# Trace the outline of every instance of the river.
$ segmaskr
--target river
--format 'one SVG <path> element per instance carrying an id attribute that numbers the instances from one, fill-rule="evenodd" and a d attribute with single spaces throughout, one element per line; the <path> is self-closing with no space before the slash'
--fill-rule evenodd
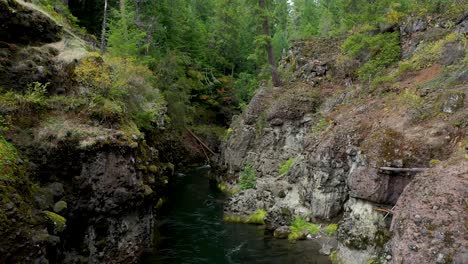
<path id="1" fill-rule="evenodd" d="M 178 177 L 167 203 L 162 211 L 158 216 L 156 238 L 153 252 L 145 255 L 141 260 L 141 264 L 147 264 L 172 263 L 176 264 L 189 263 L 197 264 L 201 263 L 214 264 L 275 263 L 282 264 L 295 263 L 330 264 L 329 258 L 318 254 L 319 244 L 313 241 L 306 241 L 290 242 L 286 240 L 279 240 L 274 238 L 260 226 L 244 224 L 224 223 L 223 218 L 223 203 L 226 197 L 223 193 L 218 190 L 215 183 L 208 180 L 209 170 L 200 168 Z"/>

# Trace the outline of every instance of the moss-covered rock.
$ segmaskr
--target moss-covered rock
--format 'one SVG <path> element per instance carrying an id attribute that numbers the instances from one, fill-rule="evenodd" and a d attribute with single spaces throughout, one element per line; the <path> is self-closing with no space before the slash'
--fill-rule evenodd
<path id="1" fill-rule="evenodd" d="M 53 209 L 55 213 L 59 213 L 64 210 L 67 209 L 67 203 L 64 201 L 62 200 L 56 203 L 55 204 L 53 208 Z"/>
<path id="2" fill-rule="evenodd" d="M 48 211 L 44 211 L 45 214 L 49 221 L 53 224 L 54 228 L 54 230 L 58 233 L 60 233 L 64 231 L 66 227 L 66 219 L 62 216 L 53 212 Z"/>

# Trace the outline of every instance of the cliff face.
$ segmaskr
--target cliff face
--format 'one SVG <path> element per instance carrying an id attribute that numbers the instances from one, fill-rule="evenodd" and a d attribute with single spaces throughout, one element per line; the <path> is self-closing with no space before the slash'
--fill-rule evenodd
<path id="1" fill-rule="evenodd" d="M 60 25 L 56 21 L 33 4 L 10 0 L 1 0 L 0 5 L 0 221 L 0 263 L 136 263 L 142 252 L 151 246 L 154 216 L 154 206 L 173 172 L 173 166 L 165 156 L 168 139 L 161 119 L 152 122 L 153 130 L 142 133 L 131 119 L 114 106 L 114 102 L 91 93 L 90 83 L 77 78 L 77 67 L 85 62 L 89 62 L 87 69 L 100 66 L 98 73 L 104 73 L 113 66 L 97 55 L 89 55 L 90 46 L 71 29 Z M 133 85 L 148 90 L 149 84 L 135 75 Z"/>
<path id="2" fill-rule="evenodd" d="M 350 263 L 364 263 L 376 259 L 391 263 L 394 254 L 394 263 L 411 263 L 408 259 L 417 259 L 422 263 L 432 263 L 436 260 L 428 254 L 422 258 L 413 258 L 399 241 L 398 236 L 411 236 L 403 223 L 396 224 L 396 219 L 413 205 L 423 189 L 411 184 L 418 170 L 405 170 L 409 168 L 427 168 L 439 163 L 462 168 L 467 161 L 465 151 L 467 128 L 467 99 L 466 59 L 465 16 L 452 27 L 443 27 L 446 22 L 411 17 L 388 31 L 399 36 L 399 47 L 402 56 L 397 65 L 382 71 L 372 82 L 355 80 L 355 74 L 368 58 L 362 54 L 352 58 L 345 56 L 340 49 L 344 39 L 315 39 L 296 42 L 282 59 L 281 66 L 289 83 L 281 88 L 263 88 L 256 94 L 243 114 L 232 121 L 232 134 L 223 149 L 222 162 L 228 173 L 223 180 L 233 189 L 239 189 L 239 177 L 246 168 L 252 167 L 256 176 L 255 188 L 240 191 L 232 196 L 225 207 L 225 213 L 246 218 L 258 209 L 267 210 L 266 227 L 273 229 L 290 224 L 295 215 L 312 221 L 339 222 L 338 237 L 338 254 L 334 256 L 335 260 Z M 390 246 L 386 243 L 392 235 L 389 230 L 391 217 L 380 209 L 395 212 L 394 225 L 403 230 L 400 235 L 395 235 Z M 441 170 L 434 169 L 433 174 L 443 178 Z M 450 255 L 462 254 L 459 247 Z M 442 206 L 438 210 L 448 213 L 449 209 Z M 450 157 L 462 155 L 455 161 L 449 161 Z M 463 199 L 461 193 L 457 192 L 457 199 Z M 425 188 L 431 188 L 428 181 Z"/>

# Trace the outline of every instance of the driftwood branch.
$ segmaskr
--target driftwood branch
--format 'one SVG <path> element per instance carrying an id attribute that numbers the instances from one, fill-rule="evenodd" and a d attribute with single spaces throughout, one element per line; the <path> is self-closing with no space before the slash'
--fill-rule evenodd
<path id="1" fill-rule="evenodd" d="M 192 137 L 194 137 L 200 144 L 214 155 L 216 155 L 214 151 L 209 148 L 203 141 L 190 130 L 187 127 L 186 129 Z"/>
<path id="2" fill-rule="evenodd" d="M 393 211 L 391 209 L 385 208 L 374 208 L 375 211 L 384 212 L 388 214 L 393 214 Z"/>
<path id="3" fill-rule="evenodd" d="M 378 169 L 382 171 L 397 172 L 422 172 L 428 169 L 426 168 L 403 168 L 385 167 L 381 167 Z"/>

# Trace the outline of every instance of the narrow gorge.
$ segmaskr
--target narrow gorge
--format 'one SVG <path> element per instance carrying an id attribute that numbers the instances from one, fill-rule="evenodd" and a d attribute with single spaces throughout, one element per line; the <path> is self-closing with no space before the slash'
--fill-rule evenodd
<path id="1" fill-rule="evenodd" d="M 414 0 L 384 1 L 254 1 L 240 0 L 148 1 L 0 0 L 0 237 L 0 264 L 21 263 L 330 263 L 337 264 L 468 263 L 467 219 L 468 141 L 468 3 L 464 0 L 451 2 Z"/>

